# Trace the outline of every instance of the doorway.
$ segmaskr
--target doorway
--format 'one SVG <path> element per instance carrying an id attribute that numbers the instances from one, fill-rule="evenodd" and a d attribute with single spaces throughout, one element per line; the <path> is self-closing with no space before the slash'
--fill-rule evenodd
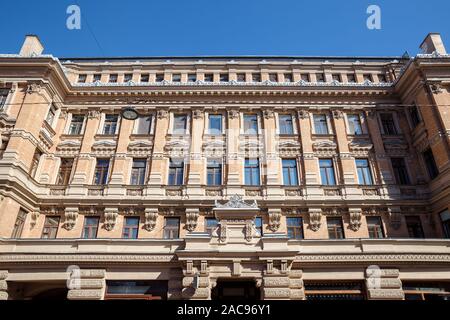
<path id="1" fill-rule="evenodd" d="M 212 300 L 240 300 L 244 299 L 249 300 L 261 300 L 261 295 L 260 289 L 256 285 L 256 281 L 253 279 L 244 279 L 240 280 L 232 279 L 218 279 L 216 287 L 212 290 L 211 295 Z"/>

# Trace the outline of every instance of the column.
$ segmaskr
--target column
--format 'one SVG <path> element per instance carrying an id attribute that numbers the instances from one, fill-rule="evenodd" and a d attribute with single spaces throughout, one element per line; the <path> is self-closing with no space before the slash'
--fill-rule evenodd
<path id="1" fill-rule="evenodd" d="M 201 187 L 202 182 L 204 179 L 204 169 L 203 171 L 205 159 L 202 156 L 203 131 L 204 127 L 204 111 L 197 109 L 192 111 L 192 123 L 190 152 L 189 159 L 190 161 L 189 166 L 188 187 L 187 191 L 188 195 L 198 195 L 200 196 L 204 194 L 204 192 Z"/>
<path id="2" fill-rule="evenodd" d="M 39 140 L 39 134 L 49 109 L 52 100 L 44 86 L 40 84 L 32 84 L 25 88 L 21 89 L 25 91 L 24 95 L 18 94 L 12 103 L 20 103 L 21 105 L 19 113 L 7 147 L 3 155 L 2 161 L 6 161 L 21 166 L 27 173 L 31 166 L 33 157 Z"/>
<path id="3" fill-rule="evenodd" d="M 7 290 L 8 288 L 6 279 L 8 275 L 8 271 L 4 270 L 0 271 L 0 301 L 3 300 L 8 300 L 8 292 Z"/>
<path id="4" fill-rule="evenodd" d="M 381 269 L 376 266 L 368 267 L 365 274 L 366 276 L 366 281 L 367 295 L 369 300 L 404 300 L 404 293 L 402 287 L 402 283 L 399 277 L 399 269 Z"/>
<path id="5" fill-rule="evenodd" d="M 280 167 L 280 161 L 279 157 L 277 153 L 277 143 L 276 126 L 274 112 L 271 110 L 263 110 L 263 122 L 264 146 L 266 158 L 267 182 L 267 195 L 271 197 L 282 197 L 284 193 L 283 189 L 279 187 L 281 184 L 281 179 L 280 172 L 282 171 Z"/>
<path id="6" fill-rule="evenodd" d="M 74 165 L 75 167 L 75 171 L 73 175 L 72 183 L 67 190 L 67 195 L 85 195 L 86 190 L 81 185 L 91 184 L 90 178 L 93 176 L 93 163 L 96 159 L 91 154 L 93 145 L 95 141 L 95 136 L 97 133 L 100 122 L 101 114 L 99 110 L 89 110 L 87 116 L 87 120 L 79 155 Z"/>
<path id="7" fill-rule="evenodd" d="M 72 273 L 71 278 L 71 287 L 69 291 L 67 296 L 68 300 L 103 300 L 104 298 L 106 288 L 105 275 L 106 274 L 105 270 L 97 269 L 93 269 L 91 270 L 79 270 Z M 75 277 L 79 275 L 79 280 Z"/>
<path id="8" fill-rule="evenodd" d="M 128 147 L 130 136 L 132 133 L 134 121 L 130 120 L 120 117 L 120 125 L 118 138 L 117 143 L 116 152 L 113 158 L 111 178 L 108 188 L 108 195 L 116 195 L 120 196 L 125 195 L 126 192 L 121 185 L 125 185 L 129 184 L 128 177 L 129 168 L 132 158 L 127 157 Z"/>
<path id="9" fill-rule="evenodd" d="M 245 190 L 239 186 L 243 184 L 242 169 L 244 160 L 239 158 L 239 149 L 240 127 L 239 110 L 228 110 L 228 126 L 226 140 L 227 138 L 227 166 L 228 170 L 227 181 L 227 191 L 228 195 L 236 194 L 245 195 Z"/>
<path id="10" fill-rule="evenodd" d="M 152 196 L 159 198 L 165 195 L 165 191 L 162 187 L 164 179 L 163 176 L 167 171 L 163 169 L 166 167 L 167 159 L 164 158 L 164 147 L 166 143 L 166 136 L 168 131 L 169 119 L 169 113 L 166 109 L 161 109 L 157 111 L 157 118 L 155 131 L 153 145 L 154 143 L 151 165 L 150 173 L 148 183 L 148 190 L 147 195 Z"/>
<path id="11" fill-rule="evenodd" d="M 183 272 L 184 277 L 182 280 L 182 298 L 192 300 L 209 300 L 211 296 L 211 292 L 209 274 L 207 267 L 207 261 L 200 261 L 200 268 L 194 268 L 194 264 L 192 260 L 186 262 L 186 268 Z"/>

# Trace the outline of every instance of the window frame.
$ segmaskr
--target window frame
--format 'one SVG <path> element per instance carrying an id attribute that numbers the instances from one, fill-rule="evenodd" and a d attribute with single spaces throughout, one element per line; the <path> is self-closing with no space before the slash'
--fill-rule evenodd
<path id="1" fill-rule="evenodd" d="M 408 233 L 409 238 L 418 239 L 425 239 L 425 235 L 422 222 L 420 215 L 406 215 L 405 218 L 405 223 Z M 411 222 L 417 223 L 414 231 L 412 230 L 412 226 Z M 419 234 L 418 237 L 415 233 L 413 236 L 412 232 L 417 232 L 417 230 Z M 414 220 L 416 221 L 411 221 Z"/>
<path id="2" fill-rule="evenodd" d="M 259 160 L 259 158 L 245 158 L 244 161 L 244 185 L 247 186 L 261 186 L 261 164 Z M 253 165 L 249 162 L 252 161 L 255 160 L 257 164 Z M 250 176 L 247 175 L 248 170 L 250 170 Z M 257 177 L 257 181 L 254 181 L 253 177 Z M 256 172 L 254 171 L 257 170 Z"/>
<path id="3" fill-rule="evenodd" d="M 168 176 L 167 185 L 172 186 L 180 186 L 184 185 L 185 181 L 185 176 L 184 178 L 185 170 L 185 164 L 184 159 L 181 160 L 173 158 L 170 158 L 169 161 Z M 181 184 L 178 183 L 179 181 L 180 175 L 181 176 Z M 175 165 L 175 164 L 179 164 L 180 165 Z M 180 170 L 181 171 L 181 175 L 180 174 Z M 173 176 L 173 178 L 170 177 Z"/>
<path id="4" fill-rule="evenodd" d="M 67 186 L 70 184 L 74 170 L 75 164 L 75 159 L 73 158 L 61 158 L 59 167 L 58 172 L 56 176 L 56 183 L 54 184 L 61 186 Z M 64 169 L 64 173 L 62 180 L 60 179 L 62 172 L 62 171 L 63 167 Z M 63 166 L 63 161 L 69 161 L 69 164 L 65 164 L 64 168 Z"/>
<path id="5" fill-rule="evenodd" d="M 124 219 L 122 231 L 122 239 L 137 239 L 139 238 L 140 218 L 139 216 L 133 216 L 131 217 L 124 217 Z M 137 224 L 133 224 L 127 223 L 130 221 L 137 221 Z"/>
<path id="6" fill-rule="evenodd" d="M 367 186 L 374 185 L 374 179 L 371 167 L 371 164 L 368 158 L 356 158 L 355 161 L 355 165 L 357 170 L 358 182 L 359 185 L 363 185 Z M 365 165 L 363 166 L 358 165 L 358 163 L 362 163 L 360 162 L 365 161 Z"/>
<path id="7" fill-rule="evenodd" d="M 223 163 L 222 159 L 211 158 L 206 160 L 206 185 L 209 186 L 221 186 L 223 183 Z M 213 171 L 213 182 L 215 182 L 211 184 L 209 179 L 210 175 L 210 169 L 214 170 Z M 217 179 L 218 177 L 219 179 L 219 183 L 215 183 Z M 211 163 L 214 162 L 214 164 Z"/>
<path id="8" fill-rule="evenodd" d="M 329 239 L 335 240 L 339 240 L 347 238 L 345 236 L 344 226 L 342 217 L 326 217 L 328 234 Z M 339 222 L 334 224 L 329 223 L 333 221 L 335 222 Z M 338 237 L 339 232 L 341 233 L 342 237 Z"/>
<path id="9" fill-rule="evenodd" d="M 219 221 L 215 218 L 207 217 L 205 217 L 204 221 L 205 233 L 207 233 L 211 236 L 215 229 L 217 229 L 218 225 L 219 225 Z M 215 221 L 215 224 L 212 226 L 208 224 L 208 221 Z"/>
<path id="10" fill-rule="evenodd" d="M 332 134 L 330 128 L 331 130 L 331 128 L 328 115 L 324 113 L 317 113 L 310 115 L 312 116 L 312 120 L 313 134 L 316 135 L 328 135 Z M 323 127 L 324 123 L 325 125 L 326 132 L 318 132 L 318 131 L 322 131 Z M 317 122 L 316 118 L 320 117 L 323 119 L 319 121 L 321 122 Z M 320 124 L 322 127 L 319 128 L 318 126 L 316 125 Z"/>
<path id="11" fill-rule="evenodd" d="M 318 159 L 319 165 L 319 171 L 321 183 L 322 186 L 336 186 L 337 184 L 337 180 L 335 166 L 334 162 L 332 158 L 320 158 Z M 329 161 L 331 165 L 332 166 L 323 166 L 320 164 L 326 162 L 324 161 Z M 326 172 L 326 173 L 325 177 L 322 173 L 323 168 Z M 324 176 L 326 179 L 326 183 L 324 183 Z M 332 177 L 332 181 L 328 181 L 331 180 L 328 178 Z M 330 169 L 332 174 L 330 177 Z"/>
<path id="12" fill-rule="evenodd" d="M 82 234 L 82 239 L 97 239 L 100 221 L 100 217 L 98 216 L 85 216 L 84 218 Z M 88 226 L 87 222 L 95 219 L 96 223 L 94 224 L 89 224 Z M 92 231 L 95 230 L 95 233 Z"/>
<path id="13" fill-rule="evenodd" d="M 11 239 L 20 239 L 22 236 L 23 230 L 26 220 L 28 213 L 28 212 L 21 208 L 20 208 L 15 221 L 11 236 Z"/>
<path id="14" fill-rule="evenodd" d="M 298 163 L 297 159 L 293 158 L 283 158 L 281 159 L 282 165 L 282 176 L 283 186 L 291 187 L 294 186 L 299 186 L 299 176 Z M 286 181 L 285 176 L 285 168 L 289 168 L 289 183 Z M 286 161 L 293 162 L 295 166 L 294 167 L 285 167 L 284 163 L 288 162 Z M 295 183 L 292 183 L 292 174 L 295 173 L 294 180 Z M 294 172 L 292 172 L 292 168 L 294 169 Z"/>
<path id="15" fill-rule="evenodd" d="M 286 218 L 286 233 L 287 237 L 291 240 L 303 240 L 304 238 L 303 222 L 303 218 L 301 217 L 297 217 L 289 216 L 287 217 Z M 288 221 L 299 221 L 299 223 L 297 224 L 290 225 Z M 289 231 L 293 231 L 293 237 L 291 237 Z"/>
<path id="16" fill-rule="evenodd" d="M 371 239 L 382 239 L 386 237 L 384 229 L 383 222 L 381 216 L 367 216 L 366 219 L 369 237 Z M 378 223 L 379 224 L 370 222 L 370 220 L 375 220 L 376 218 Z M 371 236 L 372 234 L 378 236 Z M 371 228 L 373 229 L 371 232 Z"/>
<path id="17" fill-rule="evenodd" d="M 77 114 L 72 114 L 71 117 L 69 126 L 67 131 L 67 135 L 74 136 L 76 136 L 83 135 L 85 127 L 86 118 L 85 115 Z M 82 121 L 80 122 L 77 122 L 77 126 L 76 128 L 80 130 L 75 132 L 72 132 L 74 122 L 74 118 L 82 119 Z M 81 126 L 80 125 L 81 122 Z"/>
<path id="18" fill-rule="evenodd" d="M 163 238 L 168 240 L 171 239 L 179 239 L 180 237 L 181 221 L 180 217 L 165 217 L 164 220 L 163 234 Z M 173 220 L 173 221 L 177 220 L 177 226 L 168 226 L 167 222 Z M 174 232 L 176 233 L 176 237 L 175 237 L 171 234 Z"/>
<path id="19" fill-rule="evenodd" d="M 434 154 L 430 146 L 429 148 L 428 148 L 422 152 L 422 158 L 424 162 L 426 170 L 431 181 L 435 179 L 439 176 L 440 172 L 435 159 Z"/>
<path id="20" fill-rule="evenodd" d="M 154 115 L 152 114 L 142 114 L 144 115 L 139 115 L 139 116 L 134 122 L 133 134 L 136 135 L 151 135 L 153 134 L 154 120 Z M 148 130 L 145 131 L 147 132 L 141 133 L 143 132 L 139 132 L 141 125 L 140 126 L 142 120 L 145 119 L 149 119 Z"/>
<path id="21" fill-rule="evenodd" d="M 223 135 L 224 131 L 224 115 L 221 113 L 208 113 L 208 121 L 207 134 L 212 135 Z M 211 118 L 215 118 L 213 117 L 220 117 L 220 130 L 214 131 L 211 130 Z"/>
<path id="22" fill-rule="evenodd" d="M 279 114 L 278 117 L 278 134 L 281 135 L 292 135 L 296 134 L 295 129 L 295 123 L 294 118 L 292 114 Z M 289 126 L 289 121 L 283 120 L 281 119 L 289 117 L 290 121 L 290 128 Z M 288 125 L 288 127 L 286 127 L 291 129 L 286 130 L 282 130 L 282 128 L 286 128 L 285 124 L 287 123 Z"/>
<path id="23" fill-rule="evenodd" d="M 96 161 L 96 165 L 94 171 L 94 175 L 93 184 L 99 186 L 104 186 L 108 184 L 109 180 L 110 171 L 111 167 L 111 159 L 109 158 L 97 158 Z M 105 176 L 105 170 L 101 170 L 101 177 L 104 178 L 99 180 L 101 181 L 97 181 L 97 174 L 99 167 L 99 162 L 102 161 L 107 161 L 106 174 Z M 98 183 L 101 182 L 104 181 L 104 183 Z M 105 168 L 103 167 L 102 167 L 100 168 Z"/>
<path id="24" fill-rule="evenodd" d="M 41 239 L 56 239 L 58 234 L 59 228 L 61 221 L 61 217 L 59 216 L 46 216 L 44 222 L 44 224 L 41 235 Z M 52 219 L 56 219 L 55 220 L 56 225 L 51 225 L 48 221 Z M 51 237 L 45 237 L 45 235 L 51 235 Z M 50 232 L 49 231 L 56 231 L 54 233 L 54 234 Z M 46 229 L 50 229 L 47 231 L 46 233 Z"/>
<path id="25" fill-rule="evenodd" d="M 119 126 L 119 115 L 115 114 L 104 114 L 104 119 L 103 121 L 101 135 L 111 136 L 116 135 L 118 134 Z M 115 121 L 112 121 L 112 118 L 115 118 Z M 114 130 L 110 129 L 114 128 Z M 106 129 L 109 128 L 108 130 Z"/>
<path id="26" fill-rule="evenodd" d="M 133 158 L 131 167 L 130 176 L 130 185 L 137 186 L 142 186 L 146 184 L 148 159 L 144 158 Z M 133 183 L 133 179 L 135 178 L 136 174 L 136 169 L 137 171 L 137 178 L 136 183 Z M 137 166 L 138 163 L 143 163 L 143 166 Z"/>
<path id="27" fill-rule="evenodd" d="M 260 132 L 260 126 L 259 124 L 260 122 L 258 114 L 253 114 L 243 113 L 242 116 L 242 134 L 254 136 L 259 134 Z M 249 128 L 246 128 L 246 120 L 250 117 L 254 118 L 255 119 L 253 120 L 251 120 L 250 124 L 254 124 L 255 122 L 256 119 L 256 128 L 255 132 L 248 130 L 253 130 L 254 128 L 250 125 Z"/>
<path id="28" fill-rule="evenodd" d="M 391 157 L 390 160 L 391 160 L 391 164 L 396 182 L 399 185 L 411 185 L 411 178 L 405 158 L 401 157 Z M 401 178 L 401 175 L 398 169 L 403 167 L 404 171 L 403 174 L 404 178 Z M 398 161 L 401 162 L 402 166 L 393 165 Z"/>

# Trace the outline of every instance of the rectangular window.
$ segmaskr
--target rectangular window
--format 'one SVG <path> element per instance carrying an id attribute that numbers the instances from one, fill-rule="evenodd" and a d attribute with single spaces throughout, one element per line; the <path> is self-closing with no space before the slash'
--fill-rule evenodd
<path id="1" fill-rule="evenodd" d="M 106 283 L 106 291 L 105 300 L 167 300 L 168 284 L 168 280 L 125 280 L 121 281 L 109 280 Z"/>
<path id="2" fill-rule="evenodd" d="M 181 74 L 173 74 L 172 77 L 172 82 L 181 82 Z"/>
<path id="3" fill-rule="evenodd" d="M 371 170 L 370 168 L 368 159 L 357 159 L 355 160 L 357 169 L 358 179 L 360 185 L 373 185 L 373 180 Z"/>
<path id="4" fill-rule="evenodd" d="M 298 217 L 288 217 L 286 218 L 287 228 L 287 235 L 289 239 L 303 239 L 303 229 L 302 218 Z"/>
<path id="5" fill-rule="evenodd" d="M 450 238 L 450 211 L 448 210 L 446 210 L 440 213 L 440 217 L 442 222 L 443 227 L 445 236 L 446 238 Z"/>
<path id="6" fill-rule="evenodd" d="M 411 121 L 413 128 L 414 128 L 421 122 L 418 109 L 417 106 L 413 106 L 409 108 L 409 113 Z"/>
<path id="7" fill-rule="evenodd" d="M 431 149 L 427 149 L 427 150 L 423 152 L 423 158 L 429 175 L 431 179 L 433 179 L 437 177 L 439 173 L 439 171 L 436 164 L 434 156 Z"/>
<path id="8" fill-rule="evenodd" d="M 99 225 L 99 217 L 85 217 L 83 230 L 82 237 L 84 239 L 96 239 Z"/>
<path id="9" fill-rule="evenodd" d="M 149 81 L 149 74 L 141 74 L 140 82 L 143 83 L 148 83 Z"/>
<path id="10" fill-rule="evenodd" d="M 214 231 L 218 226 L 218 222 L 217 219 L 213 218 L 205 218 L 205 232 L 209 234 L 211 236 Z"/>
<path id="11" fill-rule="evenodd" d="M 322 73 L 318 73 L 317 75 L 316 73 L 316 78 L 317 82 L 325 82 L 325 75 Z"/>
<path id="12" fill-rule="evenodd" d="M 115 135 L 116 133 L 118 120 L 118 116 L 116 115 L 105 115 L 105 119 L 104 123 L 103 132 L 104 135 Z"/>
<path id="13" fill-rule="evenodd" d="M 171 185 L 183 185 L 184 181 L 184 162 L 180 160 L 176 160 L 172 159 L 170 160 L 169 171 L 168 184 Z"/>
<path id="14" fill-rule="evenodd" d="M 222 163 L 218 160 L 208 160 L 207 165 L 207 185 L 212 186 L 217 186 L 222 184 Z"/>
<path id="15" fill-rule="evenodd" d="M 179 238 L 180 220 L 179 218 L 165 218 L 164 229 L 163 236 L 164 234 L 164 239 L 177 239 Z"/>
<path id="16" fill-rule="evenodd" d="M 314 114 L 313 117 L 314 124 L 315 134 L 329 134 L 327 119 L 327 116 L 324 114 Z"/>
<path id="17" fill-rule="evenodd" d="M 245 73 L 238 73 L 237 76 L 237 81 L 240 82 L 245 82 L 246 78 L 246 77 Z"/>
<path id="18" fill-rule="evenodd" d="M 334 82 L 335 81 L 341 82 L 341 75 L 339 74 L 332 74 L 332 78 Z"/>
<path id="19" fill-rule="evenodd" d="M 45 220 L 44 225 L 41 237 L 43 239 L 55 239 L 57 235 L 60 219 L 60 217 L 51 217 L 49 216 L 45 218 Z"/>
<path id="20" fill-rule="evenodd" d="M 133 163 L 132 166 L 130 184 L 133 185 L 143 185 L 145 184 L 146 166 L 146 160 L 144 159 L 133 159 Z"/>
<path id="21" fill-rule="evenodd" d="M 139 223 L 140 218 L 138 217 L 125 217 L 124 225 L 122 234 L 122 238 L 125 239 L 137 239 L 138 237 Z"/>
<path id="22" fill-rule="evenodd" d="M 87 75 L 85 74 L 80 74 L 78 77 L 78 83 L 86 83 Z"/>
<path id="23" fill-rule="evenodd" d="M 55 118 L 56 114 L 56 106 L 54 106 L 53 104 L 51 105 L 46 117 L 46 121 L 51 127 L 53 124 L 53 122 Z"/>
<path id="24" fill-rule="evenodd" d="M 406 216 L 405 219 L 409 236 L 411 238 L 425 238 L 424 233 L 422 227 L 421 221 L 419 216 Z"/>
<path id="25" fill-rule="evenodd" d="M 285 82 L 289 83 L 293 81 L 292 73 L 285 73 L 284 76 L 284 82 Z"/>
<path id="26" fill-rule="evenodd" d="M 367 222 L 368 228 L 369 238 L 374 239 L 379 239 L 384 238 L 384 234 L 381 217 L 377 216 L 370 216 L 368 217 L 367 218 Z"/>
<path id="27" fill-rule="evenodd" d="M 80 115 L 73 115 L 72 118 L 69 129 L 69 135 L 78 135 L 82 134 L 82 132 L 84 121 L 84 116 Z"/>
<path id="28" fill-rule="evenodd" d="M 222 126 L 222 115 L 218 114 L 210 114 L 209 117 L 209 124 L 208 133 L 214 135 L 221 135 L 223 131 Z"/>
<path id="29" fill-rule="evenodd" d="M 173 133 L 176 134 L 186 134 L 187 124 L 187 116 L 185 115 L 176 115 L 174 116 L 174 120 Z"/>
<path id="30" fill-rule="evenodd" d="M 188 82 L 196 82 L 197 80 L 197 75 L 195 73 L 191 73 L 189 74 L 188 75 Z"/>
<path id="31" fill-rule="evenodd" d="M 255 228 L 258 232 L 260 236 L 263 236 L 263 224 L 262 217 L 256 217 L 254 221 Z"/>
<path id="32" fill-rule="evenodd" d="M 20 209 L 14 225 L 13 231 L 11 237 L 13 239 L 17 239 L 21 237 L 27 214 L 28 213 L 21 209 Z"/>
<path id="33" fill-rule="evenodd" d="M 94 74 L 93 77 L 93 82 L 96 82 L 101 80 L 101 74 Z"/>
<path id="34" fill-rule="evenodd" d="M 329 237 L 331 239 L 344 239 L 344 232 L 343 228 L 342 219 L 338 217 L 327 217 L 327 225 Z"/>
<path id="35" fill-rule="evenodd" d="M 109 159 L 97 159 L 97 160 L 94 177 L 94 184 L 97 185 L 106 185 L 108 180 L 109 167 L 110 161 Z"/>
<path id="36" fill-rule="evenodd" d="M 220 76 L 220 82 L 228 82 L 229 80 L 229 75 L 226 73 L 221 73 Z"/>
<path id="37" fill-rule="evenodd" d="M 4 106 L 6 102 L 7 97 L 9 93 L 9 90 L 5 89 L 0 89 L 0 110 L 3 110 L 4 108 Z"/>
<path id="38" fill-rule="evenodd" d="M 248 185 L 259 186 L 260 184 L 260 176 L 259 159 L 245 159 L 245 184 Z"/>
<path id="39" fill-rule="evenodd" d="M 378 74 L 378 79 L 380 83 L 387 83 L 387 80 L 386 75 L 382 74 Z"/>
<path id="40" fill-rule="evenodd" d="M 56 184 L 59 185 L 68 185 L 70 180 L 72 171 L 74 164 L 74 159 L 72 158 L 62 158 L 57 178 L 57 180 Z"/>
<path id="41" fill-rule="evenodd" d="M 143 135 L 147 135 L 151 134 L 151 128 L 152 120 L 152 116 L 141 116 L 136 120 L 137 124 L 137 127 L 136 134 Z"/>
<path id="42" fill-rule="evenodd" d="M 118 74 L 111 74 L 109 77 L 109 83 L 117 83 L 118 79 Z"/>
<path id="43" fill-rule="evenodd" d="M 211 73 L 207 73 L 209 74 L 205 74 L 204 77 L 204 81 L 207 82 L 213 82 L 214 78 L 214 75 Z"/>
<path id="44" fill-rule="evenodd" d="M 383 133 L 387 135 L 395 135 L 398 133 L 396 128 L 392 113 L 382 113 L 381 115 L 380 113 L 381 124 L 382 122 Z"/>
<path id="45" fill-rule="evenodd" d="M 30 173 L 29 171 L 30 176 L 34 178 L 36 174 L 39 164 L 41 156 L 42 156 L 42 152 L 38 149 L 36 149 L 36 150 L 33 157 L 30 169 Z"/>
<path id="46" fill-rule="evenodd" d="M 406 185 L 410 184 L 410 180 L 409 177 L 404 158 L 391 158 L 391 161 L 393 169 L 397 184 L 402 185 Z"/>
<path id="47" fill-rule="evenodd" d="M 279 120 L 280 134 L 290 135 L 294 134 L 293 125 L 293 120 L 291 115 L 279 115 Z"/>
<path id="48" fill-rule="evenodd" d="M 261 74 L 259 73 L 253 73 L 252 76 L 252 82 L 261 82 Z"/>
<path id="49" fill-rule="evenodd" d="M 156 82 L 160 82 L 164 81 L 164 74 L 162 73 L 157 73 L 155 76 L 155 80 Z"/>
<path id="50" fill-rule="evenodd" d="M 132 80 L 133 75 L 131 74 L 125 74 L 124 77 L 124 82 L 128 82 Z"/>
<path id="51" fill-rule="evenodd" d="M 368 81 L 373 82 L 372 75 L 370 74 L 363 74 L 363 77 L 364 81 Z"/>
<path id="52" fill-rule="evenodd" d="M 283 175 L 283 182 L 285 186 L 294 186 L 298 185 L 297 161 L 294 159 L 283 159 L 282 161 Z"/>
<path id="53" fill-rule="evenodd" d="M 306 82 L 310 82 L 310 78 L 309 74 L 305 73 L 303 74 L 301 74 L 301 80 L 305 81 Z"/>
<path id="54" fill-rule="evenodd" d="M 360 115 L 356 114 L 348 114 L 347 116 L 349 127 L 349 133 L 353 135 L 362 135 L 363 133 L 361 122 Z"/>
<path id="55" fill-rule="evenodd" d="M 278 74 L 274 73 L 269 73 L 269 81 L 274 82 L 278 82 Z"/>
<path id="56" fill-rule="evenodd" d="M 334 169 L 333 163 L 332 159 L 319 159 L 319 165 L 320 169 L 321 181 L 322 185 L 336 185 Z"/>
<path id="57" fill-rule="evenodd" d="M 356 78 L 355 74 L 347 74 L 347 77 L 348 83 L 356 83 Z"/>
<path id="58" fill-rule="evenodd" d="M 254 135 L 258 133 L 258 124 L 257 115 L 244 115 L 244 133 Z"/>

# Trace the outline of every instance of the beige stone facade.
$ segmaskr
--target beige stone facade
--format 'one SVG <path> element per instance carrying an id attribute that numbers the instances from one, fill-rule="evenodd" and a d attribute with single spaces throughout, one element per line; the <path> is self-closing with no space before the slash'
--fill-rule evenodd
<path id="1" fill-rule="evenodd" d="M 450 79 L 450 58 L 438 34 L 430 34 L 422 45 L 423 53 L 413 58 L 309 57 L 227 57 L 58 59 L 44 53 L 38 37 L 28 36 L 20 54 L 0 54 L 0 299 L 30 299 L 66 297 L 70 299 L 146 298 L 203 299 L 234 297 L 270 299 L 397 299 L 443 297 L 450 293 Z M 129 108 L 138 113 L 138 119 L 130 120 L 124 109 Z M 137 287 L 147 287 L 146 295 Z"/>

